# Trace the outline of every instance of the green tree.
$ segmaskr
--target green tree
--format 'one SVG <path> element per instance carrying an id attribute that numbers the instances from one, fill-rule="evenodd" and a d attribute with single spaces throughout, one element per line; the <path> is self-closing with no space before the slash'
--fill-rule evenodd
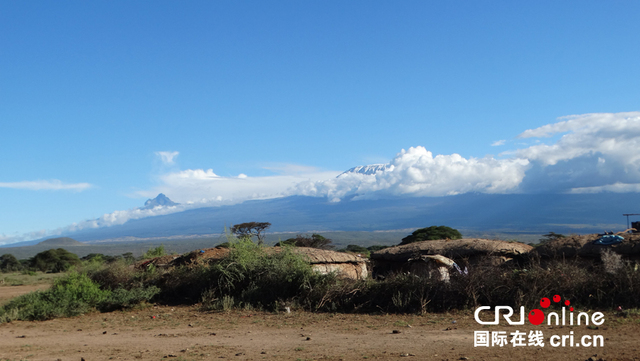
<path id="1" fill-rule="evenodd" d="M 326 238 L 319 234 L 314 233 L 310 236 L 304 235 L 298 235 L 294 238 L 290 238 L 282 242 L 278 242 L 275 246 L 290 245 L 297 247 L 308 247 L 329 250 L 335 247 L 331 244 L 332 240 Z"/>
<path id="2" fill-rule="evenodd" d="M 81 260 L 86 261 L 100 263 L 110 263 L 114 262 L 119 259 L 120 259 L 120 256 L 113 256 L 97 253 L 91 253 L 81 258 Z"/>
<path id="3" fill-rule="evenodd" d="M 352 245 L 347 245 L 347 247 L 343 249 L 337 250 L 340 252 L 345 252 L 362 254 L 369 258 L 370 254 L 370 251 L 366 248 L 362 246 L 358 245 L 356 245 L 350 244 Z"/>
<path id="4" fill-rule="evenodd" d="M 367 247 L 367 251 L 368 250 L 371 252 L 375 252 L 379 250 L 385 249 L 390 247 L 391 246 L 381 245 L 372 245 L 374 246 Z"/>
<path id="5" fill-rule="evenodd" d="M 401 245 L 409 244 L 415 242 L 430 240 L 451 239 L 462 239 L 462 234 L 458 230 L 445 226 L 429 226 L 431 227 L 422 228 L 415 231 L 410 235 L 402 239 Z"/>
<path id="6" fill-rule="evenodd" d="M 20 271 L 22 268 L 20 261 L 18 261 L 16 257 L 11 254 L 3 254 L 0 258 L 0 271 L 3 272 L 13 272 Z"/>
<path id="7" fill-rule="evenodd" d="M 62 248 L 52 249 L 38 253 L 34 257 L 30 259 L 30 267 L 43 272 L 54 272 L 54 273 L 66 271 L 73 266 L 81 263 L 81 262 L 77 255 Z"/>
<path id="8" fill-rule="evenodd" d="M 135 262 L 135 257 L 134 257 L 132 252 L 127 252 L 123 254 L 122 255 L 122 256 L 126 263 L 130 264 Z"/>
<path id="9" fill-rule="evenodd" d="M 559 239 L 565 238 L 566 237 L 562 234 L 558 234 L 553 232 L 550 232 L 546 234 L 542 236 L 542 237 L 539 241 L 540 244 L 545 244 L 552 241 Z"/>
<path id="10" fill-rule="evenodd" d="M 264 231 L 272 225 L 268 222 L 245 222 L 247 223 L 236 224 L 231 227 L 231 232 L 239 238 L 247 237 L 250 238 L 256 236 L 258 240 L 258 244 L 261 245 L 263 244 L 264 235 Z"/>

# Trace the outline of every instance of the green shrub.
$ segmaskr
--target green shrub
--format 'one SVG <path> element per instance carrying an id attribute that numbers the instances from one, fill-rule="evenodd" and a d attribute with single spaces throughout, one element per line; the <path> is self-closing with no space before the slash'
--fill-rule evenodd
<path id="1" fill-rule="evenodd" d="M 100 304 L 107 298 L 109 291 L 100 290 L 99 286 L 85 275 L 72 272 L 68 276 L 61 278 L 55 280 L 52 288 L 42 292 L 34 292 L 18 297 L 11 301 L 0 309 L 0 320 L 5 321 L 10 321 L 11 319 L 28 320 L 44 320 L 59 317 L 69 317 L 81 314 L 91 310 Z"/>
<path id="2" fill-rule="evenodd" d="M 160 288 L 153 286 L 148 286 L 150 287 L 136 288 L 128 290 L 123 288 L 119 288 L 111 292 L 107 298 L 101 303 L 99 308 L 103 311 L 112 311 L 114 310 L 131 308 L 139 304 L 150 301 L 152 298 L 160 292 Z"/>
<path id="3" fill-rule="evenodd" d="M 160 257 L 167 255 L 164 245 L 160 245 L 160 246 L 153 248 L 149 248 L 149 250 L 142 255 L 141 259 L 149 259 L 153 258 Z"/>
<path id="4" fill-rule="evenodd" d="M 104 289 L 113 290 L 120 288 L 130 288 L 134 286 L 134 279 L 136 271 L 133 267 L 128 265 L 126 261 L 121 259 L 98 269 L 93 270 L 88 273 L 90 278 Z"/>
<path id="5" fill-rule="evenodd" d="M 208 281 L 209 289 L 202 292 L 204 307 L 217 308 L 229 308 L 231 303 L 238 307 L 253 307 L 274 310 L 285 304 L 302 305 L 309 303 L 309 296 L 315 288 L 333 278 L 329 276 L 319 274 L 313 271 L 309 263 L 301 256 L 293 253 L 291 248 L 285 247 L 279 252 L 266 253 L 263 248 L 247 239 L 241 239 L 231 243 L 231 251 L 228 257 L 222 261 L 210 266 L 206 274 Z"/>
<path id="6" fill-rule="evenodd" d="M 362 246 L 356 245 L 347 245 L 347 247 L 343 249 L 337 250 L 340 252 L 360 253 L 361 254 L 367 257 L 371 256 L 370 255 L 370 251 L 369 249 Z"/>

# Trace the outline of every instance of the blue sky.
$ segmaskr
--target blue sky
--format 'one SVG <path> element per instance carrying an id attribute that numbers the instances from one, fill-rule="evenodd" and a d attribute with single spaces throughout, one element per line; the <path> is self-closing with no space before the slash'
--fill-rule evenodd
<path id="1" fill-rule="evenodd" d="M 532 2 L 494 1 L 184 1 L 81 1 L 37 2 L 0 1 L 0 215 L 0 243 L 20 240 L 117 211 L 131 210 L 161 190 L 177 202 L 236 202 L 244 199 L 298 194 L 325 196 L 336 202 L 346 195 L 442 195 L 468 192 L 591 191 L 636 191 L 637 154 L 623 151 L 636 144 L 639 105 L 640 3 L 629 1 Z M 398 171 L 388 178 L 336 181 L 335 175 L 356 165 L 392 162 Z M 616 145 L 593 149 L 588 146 L 613 141 Z M 536 129 L 556 126 L 551 135 Z M 568 124 L 563 116 L 582 115 Z"/>

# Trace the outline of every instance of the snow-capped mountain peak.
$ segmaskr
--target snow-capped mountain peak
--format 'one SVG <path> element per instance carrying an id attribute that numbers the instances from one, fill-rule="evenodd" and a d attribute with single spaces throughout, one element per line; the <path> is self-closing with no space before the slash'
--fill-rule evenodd
<path id="1" fill-rule="evenodd" d="M 166 196 L 162 193 L 160 193 L 156 198 L 152 199 L 148 199 L 145 203 L 144 207 L 141 208 L 144 209 L 152 209 L 157 206 L 172 206 L 180 204 L 172 201 Z"/>
<path id="2" fill-rule="evenodd" d="M 344 172 L 337 176 L 338 177 L 348 174 L 354 173 L 368 175 L 374 175 L 377 173 L 386 171 L 393 170 L 393 165 L 387 164 L 370 164 L 372 165 L 358 166 L 354 167 Z"/>

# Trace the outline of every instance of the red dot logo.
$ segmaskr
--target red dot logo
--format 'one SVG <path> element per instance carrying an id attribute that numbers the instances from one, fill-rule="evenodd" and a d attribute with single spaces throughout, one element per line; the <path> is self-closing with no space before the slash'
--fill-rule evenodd
<path id="1" fill-rule="evenodd" d="M 540 302 L 540 306 L 543 308 L 548 308 L 550 305 L 551 304 L 549 298 L 545 298 L 547 297 L 543 298 L 542 298 Z"/>
<path id="2" fill-rule="evenodd" d="M 565 300 L 564 304 L 567 306 L 571 305 L 570 304 L 570 301 L 569 300 Z"/>
<path id="3" fill-rule="evenodd" d="M 538 309 L 534 309 L 529 312 L 528 317 L 530 323 L 534 325 L 539 325 L 543 322 L 545 317 L 543 312 L 542 311 Z"/>
<path id="4" fill-rule="evenodd" d="M 554 295 L 553 297 L 553 301 L 557 303 L 560 302 L 561 298 L 559 295 Z"/>
<path id="5" fill-rule="evenodd" d="M 572 307 L 570 307 L 570 311 L 573 312 L 574 310 L 574 308 Z"/>

